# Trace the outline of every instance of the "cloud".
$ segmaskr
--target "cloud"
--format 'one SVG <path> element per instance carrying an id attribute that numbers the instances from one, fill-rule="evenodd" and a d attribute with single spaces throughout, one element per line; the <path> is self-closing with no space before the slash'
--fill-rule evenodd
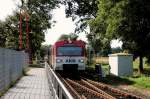
<path id="1" fill-rule="evenodd" d="M 18 3 L 19 3 L 20 0 L 0 0 L 0 20 L 5 20 L 5 18 L 9 15 L 13 14 L 13 12 L 16 8 Z"/>

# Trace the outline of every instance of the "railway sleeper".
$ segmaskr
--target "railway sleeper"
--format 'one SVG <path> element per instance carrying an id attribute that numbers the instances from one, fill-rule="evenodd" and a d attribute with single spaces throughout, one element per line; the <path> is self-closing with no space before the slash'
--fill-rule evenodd
<path id="1" fill-rule="evenodd" d="M 120 90 L 112 87 L 108 85 L 100 83 L 101 82 L 97 82 L 87 79 L 86 79 L 88 82 L 98 87 L 109 90 L 114 93 L 117 94 L 118 94 L 126 98 L 127 99 L 143 99 L 141 97 L 134 95 L 131 94 Z"/>
<path id="2" fill-rule="evenodd" d="M 82 88 L 80 89 L 84 90 L 89 93 L 93 95 L 94 96 L 96 96 L 100 98 L 101 99 L 111 99 L 106 96 L 91 89 L 81 85 L 80 84 L 73 81 L 69 79 L 66 80 L 71 83 L 71 84 L 76 86 L 77 87 Z"/>
<path id="3" fill-rule="evenodd" d="M 68 82 L 63 79 L 63 80 L 65 83 L 73 93 L 76 97 L 78 99 L 87 99 L 83 97 L 85 96 L 80 96 L 76 90 L 74 90 L 74 89 Z"/>
<path id="4" fill-rule="evenodd" d="M 116 99 L 116 98 L 112 96 L 100 89 L 86 81 L 82 79 L 81 81 L 87 85 L 92 89 L 106 96 L 107 98 L 112 99 Z"/>

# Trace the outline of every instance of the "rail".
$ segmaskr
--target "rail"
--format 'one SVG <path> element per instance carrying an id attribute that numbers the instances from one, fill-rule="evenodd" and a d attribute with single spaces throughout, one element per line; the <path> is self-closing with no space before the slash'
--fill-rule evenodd
<path id="1" fill-rule="evenodd" d="M 49 65 L 47 65 L 49 64 L 45 62 L 46 74 L 47 74 L 49 86 L 53 97 L 53 99 L 74 99 L 72 95 L 71 95 L 67 89 L 61 81 L 57 76 L 53 70 L 54 69 L 51 69 Z"/>

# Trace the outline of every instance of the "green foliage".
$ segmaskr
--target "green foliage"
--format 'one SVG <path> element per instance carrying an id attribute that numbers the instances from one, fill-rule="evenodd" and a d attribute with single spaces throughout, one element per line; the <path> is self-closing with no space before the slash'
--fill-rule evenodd
<path id="1" fill-rule="evenodd" d="M 96 0 L 62 0 L 62 3 L 66 5 L 66 12 L 67 16 L 74 16 L 74 18 L 76 14 L 77 15 L 81 17 L 82 16 L 91 16 L 91 15 L 95 16 L 97 11 L 97 4 Z"/>
<path id="2" fill-rule="evenodd" d="M 150 82 L 149 84 L 150 80 L 150 77 L 140 76 L 142 77 L 134 78 L 128 78 L 132 81 L 134 81 L 134 86 L 139 88 L 143 88 L 150 89 Z"/>
<path id="3" fill-rule="evenodd" d="M 8 16 L 5 21 L 5 23 L 4 21 L 5 26 L 4 30 L 6 30 L 3 32 L 7 34 L 6 38 L 6 42 L 4 43 L 5 45 L 5 47 L 18 50 L 19 48 L 19 13 L 15 12 L 14 13 L 12 16 Z M 23 41 L 25 41 L 25 37 L 23 37 Z M 25 46 L 25 45 L 26 44 L 22 45 Z"/>
<path id="4" fill-rule="evenodd" d="M 83 31 L 85 30 L 83 29 L 87 29 L 86 28 L 88 24 L 87 25 L 87 20 L 91 19 L 92 18 L 96 17 L 97 9 L 98 9 L 97 4 L 97 0 L 62 0 L 62 3 L 66 6 L 66 10 L 65 10 L 67 18 L 68 17 L 72 17 L 72 20 L 79 19 L 77 20 L 76 21 L 76 27 L 75 32 L 79 32 L 79 33 Z"/>
<path id="5" fill-rule="evenodd" d="M 41 46 L 41 43 L 45 41 L 44 40 L 46 30 L 52 26 L 53 22 L 51 21 L 52 17 L 51 11 L 57 7 L 59 2 L 57 1 L 59 0 L 29 0 L 26 5 L 23 0 L 22 1 L 22 5 L 17 7 L 22 8 L 26 8 L 27 11 L 29 16 L 29 22 L 28 20 L 29 26 L 29 48 L 30 48 L 33 55 L 39 51 Z M 20 12 L 18 12 L 18 8 L 14 13 L 14 14 L 8 17 L 7 17 L 5 22 L 0 22 L 0 29 L 2 30 L 0 33 L 0 38 L 4 38 L 0 41 L 1 42 L 3 43 L 5 47 L 14 49 L 18 50 L 19 48 L 19 16 Z M 22 22 L 23 30 L 22 28 L 23 36 L 23 51 L 26 47 L 26 29 L 25 16 L 23 16 L 23 24 Z"/>
<path id="6" fill-rule="evenodd" d="M 7 34 L 6 32 L 5 34 L 5 28 L 4 30 L 5 27 L 4 22 L 0 21 L 0 47 L 4 47 L 5 45 Z"/>
<path id="7" fill-rule="evenodd" d="M 119 47 L 115 47 L 117 48 L 111 48 L 112 51 L 110 52 L 115 53 L 119 53 L 124 51 Z"/>
<path id="8" fill-rule="evenodd" d="M 150 13 L 150 2 L 146 0 L 116 0 L 118 1 L 112 0 L 97 0 L 99 1 L 97 14 L 96 18 L 89 21 L 91 31 L 94 35 L 102 37 L 101 38 L 101 42 L 106 41 L 108 40 L 108 42 L 113 39 L 120 39 L 123 43 L 123 48 L 128 50 L 132 53 L 137 57 L 139 56 L 141 58 L 139 67 L 141 71 L 143 70 L 142 61 L 143 56 L 145 56 L 148 58 L 150 55 L 149 51 L 150 49 L 150 45 L 147 43 L 150 42 L 150 35 L 149 37 L 150 29 L 150 25 L 149 27 L 150 21 L 150 17 L 148 13 Z M 105 42 L 104 43 L 101 44 L 105 44 Z"/>
<path id="9" fill-rule="evenodd" d="M 74 33 L 69 33 L 71 34 L 66 35 L 68 34 L 62 34 L 58 40 L 56 41 L 62 41 L 67 40 L 71 39 L 69 40 L 77 40 L 78 36 L 78 35 Z"/>
<path id="10" fill-rule="evenodd" d="M 29 25 L 30 31 L 33 32 L 29 34 L 31 35 L 29 36 L 32 41 L 31 42 L 30 47 L 32 48 L 32 52 L 34 53 L 38 50 L 36 49 L 40 49 L 41 45 L 41 44 L 44 40 L 45 34 L 46 29 L 51 28 L 51 26 L 53 22 L 49 21 L 52 19 L 52 16 L 50 12 L 51 11 L 55 8 L 56 8 L 57 4 L 58 4 L 58 0 L 41 0 L 43 1 L 39 0 L 30 0 L 30 3 L 29 1 L 27 6 L 28 8 L 28 12 L 30 16 Z"/>
<path id="11" fill-rule="evenodd" d="M 74 33 L 70 33 L 69 36 L 71 40 L 77 40 L 78 39 L 78 35 Z"/>
<path id="12" fill-rule="evenodd" d="M 142 76 L 136 78 L 132 77 L 122 77 L 110 76 L 106 76 L 106 79 L 105 77 L 103 81 L 108 84 L 116 86 L 123 85 L 133 86 L 134 87 L 140 90 L 145 89 L 150 89 L 150 83 L 149 85 L 150 79 L 150 77 Z"/>
<path id="13" fill-rule="evenodd" d="M 64 34 L 63 33 L 57 41 L 61 41 L 68 40 L 69 36 L 70 35 Z"/>
<path id="14" fill-rule="evenodd" d="M 105 39 L 109 41 L 113 38 L 114 38 L 118 37 L 116 35 L 116 30 L 119 25 L 118 25 L 124 18 L 121 17 L 122 13 L 122 9 L 120 8 L 123 8 L 126 2 L 125 0 L 117 1 L 119 2 L 112 0 L 99 0 L 97 15 L 98 16 L 94 19 L 89 21 L 91 31 L 93 32 L 91 33 L 95 33 L 95 35 L 97 34 L 98 35 L 105 40 Z"/>
<path id="15" fill-rule="evenodd" d="M 50 49 L 51 45 L 42 45 L 40 49 L 40 56 L 44 61 L 44 57 L 46 54 L 47 56 L 49 52 L 48 52 Z"/>
<path id="16" fill-rule="evenodd" d="M 75 32 L 79 32 L 79 33 L 85 30 L 88 25 L 88 20 L 93 19 L 93 21 L 96 16 L 98 9 L 98 3 L 100 3 L 96 0 L 63 0 L 63 5 L 64 3 L 66 7 L 66 11 L 67 17 L 72 17 L 72 19 L 76 21 L 76 28 Z M 104 27 L 103 23 L 102 26 L 100 26 L 95 25 L 99 23 L 93 22 L 93 27 L 90 26 L 91 31 L 93 29 L 92 33 L 88 34 L 87 33 L 87 37 L 89 42 L 90 47 L 92 47 L 94 51 L 95 54 L 99 52 L 99 51 L 103 49 L 107 49 L 110 50 L 110 47 L 109 40 L 106 38 L 103 37 L 105 36 L 95 32 L 99 29 L 103 29 L 101 27 Z M 90 36 L 92 35 L 94 34 L 94 36 Z M 77 20 L 74 19 L 79 19 Z M 106 0 L 108 1 L 110 0 Z M 103 21 L 102 19 L 101 21 Z"/>
<path id="17" fill-rule="evenodd" d="M 137 58 L 133 63 L 133 69 L 134 71 L 133 76 L 127 77 L 120 77 L 109 75 L 109 66 L 110 65 L 101 63 L 101 65 L 104 71 L 107 76 L 103 79 L 103 83 L 104 82 L 108 84 L 116 86 L 123 85 L 131 86 L 136 88 L 140 90 L 145 89 L 150 89 L 150 71 L 149 73 L 150 69 L 150 65 L 146 64 L 146 58 L 144 58 L 144 74 L 139 74 L 137 71 L 139 62 Z M 90 68 L 92 68 L 91 71 L 94 71 L 95 63 L 88 66 L 91 66 L 87 68 L 89 69 Z M 94 74 L 95 73 L 91 74 L 93 76 L 90 78 L 95 80 L 96 78 Z M 86 76 L 89 77 L 91 76 Z"/>

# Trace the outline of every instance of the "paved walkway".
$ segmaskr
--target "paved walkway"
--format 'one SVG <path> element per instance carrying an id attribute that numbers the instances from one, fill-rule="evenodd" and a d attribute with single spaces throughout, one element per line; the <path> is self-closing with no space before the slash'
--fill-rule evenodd
<path id="1" fill-rule="evenodd" d="M 32 68 L 28 71 L 27 75 L 29 76 L 26 76 L 22 77 L 18 83 L 13 87 L 8 90 L 9 91 L 5 93 L 7 94 L 3 94 L 5 95 L 0 98 L 3 99 L 52 99 L 52 97 L 50 91 L 48 87 L 47 77 L 46 76 L 45 69 L 43 68 Z"/>

